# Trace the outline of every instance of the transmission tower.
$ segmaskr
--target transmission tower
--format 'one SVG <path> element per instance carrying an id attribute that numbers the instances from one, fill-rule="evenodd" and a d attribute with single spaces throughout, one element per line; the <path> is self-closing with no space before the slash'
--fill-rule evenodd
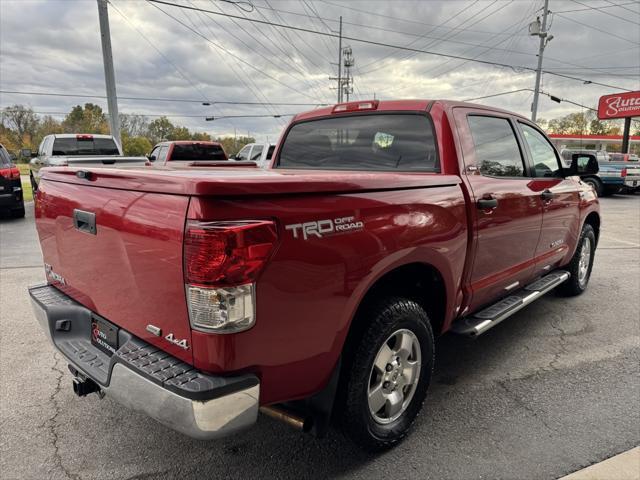
<path id="1" fill-rule="evenodd" d="M 353 78 L 351 74 L 351 68 L 355 65 L 355 60 L 353 56 L 352 48 L 349 45 L 343 48 L 342 52 L 344 71 L 344 77 L 341 79 L 343 96 L 346 96 L 346 101 L 349 102 L 349 97 L 353 92 Z"/>

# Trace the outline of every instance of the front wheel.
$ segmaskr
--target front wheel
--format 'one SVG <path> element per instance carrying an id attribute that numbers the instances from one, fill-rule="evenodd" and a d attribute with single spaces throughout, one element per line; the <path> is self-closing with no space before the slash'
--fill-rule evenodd
<path id="1" fill-rule="evenodd" d="M 405 298 L 393 297 L 374 304 L 365 313 L 363 320 L 369 322 L 356 346 L 351 364 L 345 368 L 342 425 L 347 435 L 364 448 L 371 451 L 377 451 L 391 447 L 405 437 L 423 404 L 432 375 L 434 360 L 434 343 L 432 329 L 426 311 L 416 302 Z"/>
<path id="2" fill-rule="evenodd" d="M 596 246 L 596 239 L 593 227 L 589 224 L 585 224 L 582 229 L 577 248 L 567 268 L 571 275 L 569 279 L 560 285 L 557 289 L 560 294 L 567 296 L 575 296 L 581 294 L 586 290 L 590 277 L 592 269 Z"/>

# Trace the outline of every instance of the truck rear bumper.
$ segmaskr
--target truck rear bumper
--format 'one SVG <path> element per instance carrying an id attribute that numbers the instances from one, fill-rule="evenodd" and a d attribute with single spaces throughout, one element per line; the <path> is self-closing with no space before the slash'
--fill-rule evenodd
<path id="1" fill-rule="evenodd" d="M 35 285 L 29 289 L 32 305 L 37 319 L 50 341 L 80 375 L 95 382 L 105 394 L 128 408 L 144 413 L 171 428 L 196 439 L 212 439 L 222 437 L 252 425 L 256 421 L 259 407 L 259 381 L 255 375 L 244 375 L 233 377 L 212 376 L 198 371 L 180 360 L 122 330 L 118 332 L 119 348 L 110 356 L 91 342 L 92 319 L 98 316 L 51 285 Z"/>

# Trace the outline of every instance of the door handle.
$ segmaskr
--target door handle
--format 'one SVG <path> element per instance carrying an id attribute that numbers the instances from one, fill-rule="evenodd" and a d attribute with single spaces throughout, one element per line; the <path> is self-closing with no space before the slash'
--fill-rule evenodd
<path id="1" fill-rule="evenodd" d="M 545 190 L 541 193 L 541 197 L 543 201 L 552 201 L 555 196 L 555 194 L 549 190 L 547 190 L 549 189 Z"/>
<path id="2" fill-rule="evenodd" d="M 482 198 L 477 201 L 477 207 L 482 210 L 488 210 L 495 209 L 498 205 L 498 200 L 489 195 Z"/>

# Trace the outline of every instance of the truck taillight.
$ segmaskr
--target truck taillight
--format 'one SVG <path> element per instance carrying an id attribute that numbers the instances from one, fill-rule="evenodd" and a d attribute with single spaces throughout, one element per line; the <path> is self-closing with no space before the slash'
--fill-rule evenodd
<path id="1" fill-rule="evenodd" d="M 623 168 L 620 173 L 621 177 L 626 177 L 627 175 L 627 169 L 625 168 Z"/>
<path id="2" fill-rule="evenodd" d="M 188 221 L 185 232 L 184 251 L 184 270 L 187 300 L 191 325 L 196 329 L 220 333 L 233 333 L 251 328 L 255 321 L 255 280 L 267 261 L 277 241 L 277 233 L 275 223 L 271 221 L 210 222 Z"/>

